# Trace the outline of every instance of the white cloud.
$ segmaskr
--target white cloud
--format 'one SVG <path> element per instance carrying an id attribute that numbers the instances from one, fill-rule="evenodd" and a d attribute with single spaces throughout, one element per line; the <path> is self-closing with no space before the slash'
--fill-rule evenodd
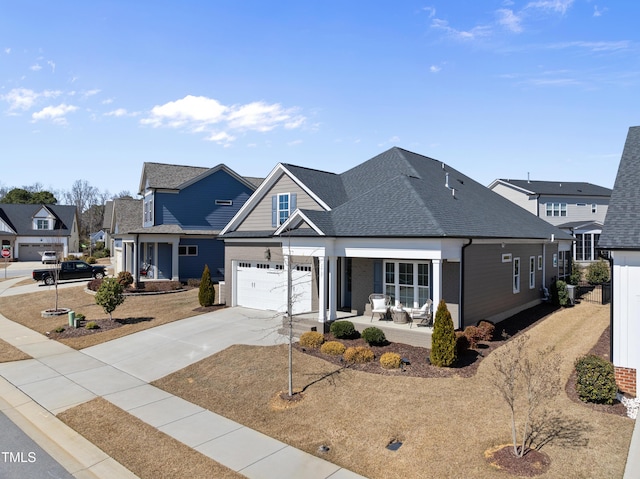
<path id="1" fill-rule="evenodd" d="M 50 120 L 57 124 L 66 124 L 66 120 L 65 115 L 72 112 L 76 111 L 78 107 L 71 105 L 61 104 L 57 106 L 49 106 L 44 108 L 38 112 L 32 113 L 32 121 L 34 122 L 42 120 Z"/>
<path id="2" fill-rule="evenodd" d="M 84 91 L 81 93 L 83 99 L 85 99 L 98 94 L 102 90 L 98 89 L 94 89 L 90 90 Z"/>
<path id="3" fill-rule="evenodd" d="M 609 9 L 605 7 L 601 9 L 600 10 L 596 4 L 594 7 L 594 11 L 593 16 L 595 17 L 599 17 Z"/>
<path id="4" fill-rule="evenodd" d="M 11 52 L 11 48 L 8 47 L 4 49 L 4 51 L 6 54 L 10 54 Z"/>
<path id="5" fill-rule="evenodd" d="M 571 6 L 574 0 L 541 0 L 537 1 L 531 2 L 526 5 L 525 8 L 532 8 L 555 12 L 560 13 L 564 15 Z"/>
<path id="6" fill-rule="evenodd" d="M 298 140 L 294 140 L 287 143 L 288 146 L 295 146 L 303 143 L 303 140 L 299 139 Z"/>
<path id="7" fill-rule="evenodd" d="M 441 67 L 440 67 L 436 65 L 431 65 L 429 69 L 430 72 L 433 73 L 437 73 L 441 71 Z"/>
<path id="8" fill-rule="evenodd" d="M 127 110 L 123 108 L 121 108 L 108 112 L 103 115 L 108 116 L 120 117 L 127 116 L 128 114 Z"/>
<path id="9" fill-rule="evenodd" d="M 630 48 L 631 45 L 629 41 L 624 40 L 622 41 L 614 41 L 608 42 L 604 41 L 596 42 L 579 41 L 550 44 L 547 48 L 554 49 L 579 48 L 589 50 L 593 52 L 614 51 L 622 50 Z"/>
<path id="10" fill-rule="evenodd" d="M 42 69 L 42 68 L 39 64 L 35 64 L 29 67 L 29 69 L 33 71 L 38 71 Z"/>
<path id="11" fill-rule="evenodd" d="M 521 24 L 522 18 L 509 9 L 500 9 L 496 11 L 498 18 L 498 23 L 506 28 L 510 31 L 516 33 L 520 33 L 524 30 Z"/>
<path id="12" fill-rule="evenodd" d="M 434 18 L 431 23 L 431 27 L 437 29 L 445 31 L 450 36 L 462 40 L 473 40 L 491 35 L 492 31 L 491 26 L 481 25 L 476 26 L 469 30 L 458 30 L 449 26 L 449 23 L 445 20 Z"/>
<path id="13" fill-rule="evenodd" d="M 226 145 L 236 140 L 235 132 L 253 131 L 267 132 L 279 127 L 290 129 L 299 128 L 306 121 L 305 117 L 299 114 L 296 108 L 285 108 L 277 103 L 271 104 L 261 101 L 240 105 L 223 105 L 218 100 L 201 96 L 188 95 L 182 99 L 155 106 L 147 117 L 141 120 L 141 124 L 157 127 L 167 127 L 184 129 L 194 133 L 207 133 L 206 140 Z"/>
<path id="14" fill-rule="evenodd" d="M 21 88 L 15 88 L 8 92 L 7 94 L 0 96 L 0 98 L 8 103 L 10 112 L 18 110 L 22 110 L 25 111 L 31 108 L 35 105 L 39 98 L 54 98 L 60 95 L 61 91 L 50 90 L 46 90 L 40 93 L 34 91 L 29 89 Z"/>
<path id="15" fill-rule="evenodd" d="M 56 66 L 54 62 L 49 60 L 48 62 L 47 60 L 47 65 L 51 67 L 53 74 L 55 71 L 55 66 Z"/>
<path id="16" fill-rule="evenodd" d="M 434 7 L 426 6 L 428 7 L 423 7 L 423 9 L 422 10 L 427 12 L 429 18 L 430 18 L 434 17 L 436 13 L 436 9 Z"/>

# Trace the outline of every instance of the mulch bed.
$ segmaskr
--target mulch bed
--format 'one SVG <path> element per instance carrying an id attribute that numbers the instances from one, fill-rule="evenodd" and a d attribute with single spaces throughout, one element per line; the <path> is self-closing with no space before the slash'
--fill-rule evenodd
<path id="1" fill-rule="evenodd" d="M 512 445 L 506 445 L 498 448 L 497 450 L 489 451 L 486 454 L 487 461 L 495 467 L 517 476 L 526 477 L 532 477 L 546 472 L 549 468 L 551 463 L 550 459 L 545 453 L 531 449 L 526 450 L 523 457 L 517 457 L 514 453 Z"/>
<path id="2" fill-rule="evenodd" d="M 122 319 L 118 318 L 112 320 L 108 319 L 87 319 L 78 321 L 80 327 L 76 328 L 66 325 L 64 331 L 60 332 L 50 331 L 46 334 L 49 338 L 57 340 L 61 339 L 78 337 L 95 334 L 127 325 L 141 322 L 152 321 L 153 317 L 139 317 L 135 318 L 126 318 Z M 217 310 L 227 307 L 224 305 L 215 305 L 213 306 L 195 308 L 193 311 L 199 314 Z M 89 323 L 94 323 L 99 327 L 95 329 L 87 329 L 86 326 Z"/>

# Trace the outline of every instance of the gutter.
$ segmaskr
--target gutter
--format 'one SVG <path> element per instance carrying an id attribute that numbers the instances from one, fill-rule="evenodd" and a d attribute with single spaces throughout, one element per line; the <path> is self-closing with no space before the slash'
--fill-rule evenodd
<path id="1" fill-rule="evenodd" d="M 471 245 L 474 239 L 469 238 L 469 242 L 462 246 L 461 250 L 460 273 L 460 289 L 459 306 L 460 330 L 464 330 L 464 275 L 465 267 L 464 269 L 465 257 L 465 249 Z"/>

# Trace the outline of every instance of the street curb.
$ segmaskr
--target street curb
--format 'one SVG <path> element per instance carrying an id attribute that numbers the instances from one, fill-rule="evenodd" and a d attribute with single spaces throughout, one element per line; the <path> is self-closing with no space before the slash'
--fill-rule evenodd
<path id="1" fill-rule="evenodd" d="M 6 380 L 0 376 L 0 410 L 55 460 L 77 479 L 137 479 L 138 477 L 71 428 L 58 419 L 52 414 Z"/>

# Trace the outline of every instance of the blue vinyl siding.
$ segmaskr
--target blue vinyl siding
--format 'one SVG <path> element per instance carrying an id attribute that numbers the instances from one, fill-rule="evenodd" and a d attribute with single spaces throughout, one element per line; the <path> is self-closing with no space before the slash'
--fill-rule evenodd
<path id="1" fill-rule="evenodd" d="M 216 172 L 185 188 L 176 194 L 156 192 L 154 209 L 156 216 L 155 225 L 168 224 L 180 225 L 183 229 L 204 229 L 221 230 L 237 212 L 252 193 L 252 190 L 221 170 Z M 233 205 L 216 205 L 214 200 L 232 200 Z"/>
<path id="2" fill-rule="evenodd" d="M 199 239 L 181 238 L 180 246 L 198 246 L 198 256 L 179 256 L 179 276 L 181 282 L 193 278 L 201 279 L 205 263 L 209 266 L 211 275 L 214 279 L 222 275 L 217 270 L 224 267 L 224 242 L 216 239 Z"/>

